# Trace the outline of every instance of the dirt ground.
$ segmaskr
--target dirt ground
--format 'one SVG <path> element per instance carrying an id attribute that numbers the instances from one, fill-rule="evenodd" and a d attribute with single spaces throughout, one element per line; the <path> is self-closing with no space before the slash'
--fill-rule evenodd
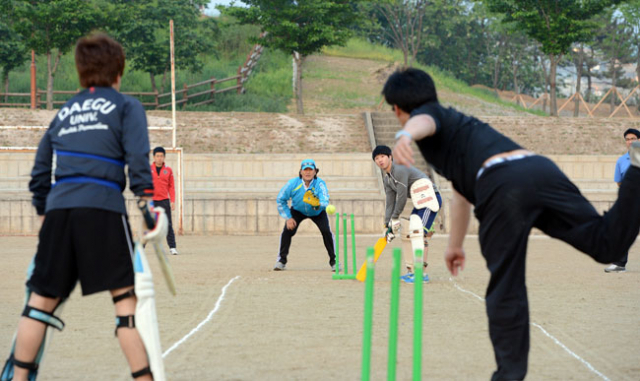
<path id="1" fill-rule="evenodd" d="M 279 237 L 180 236 L 177 240 L 181 254 L 170 258 L 177 279 L 179 295 L 169 296 L 151 252 L 149 259 L 156 275 L 157 307 L 164 350 L 175 348 L 164 357 L 168 378 L 172 380 L 355 380 L 360 378 L 364 287 L 357 281 L 333 281 L 319 235 L 294 237 L 287 271 L 273 272 Z M 547 238 L 531 238 L 529 246 L 527 274 L 531 313 L 531 346 L 528 380 L 640 380 L 640 331 L 638 327 L 640 312 L 640 249 L 638 242 L 632 247 L 627 274 L 605 274 L 602 266 L 564 244 Z M 451 281 L 441 257 L 448 237 L 436 235 L 432 241 L 428 272 L 432 279 L 424 288 L 422 378 L 436 380 L 487 380 L 495 368 L 482 298 L 489 276 L 474 237 L 466 240 L 468 263 L 461 276 Z M 42 367 L 40 380 L 129 380 L 126 363 L 113 336 L 113 306 L 105 293 L 82 298 L 76 289 L 61 314 L 66 326 L 64 332 L 55 334 Z M 24 273 L 36 246 L 36 237 L 1 237 L 3 264 L 0 270 L 3 285 L 0 310 L 0 357 L 6 357 L 22 305 Z M 388 247 L 377 266 L 375 294 L 372 379 L 379 380 L 386 377 L 390 264 L 391 253 Z M 397 374 L 399 380 L 411 379 L 413 287 L 403 284 L 401 288 L 401 321 Z M 358 264 L 363 259 L 365 248 L 375 242 L 375 236 L 357 236 Z"/>

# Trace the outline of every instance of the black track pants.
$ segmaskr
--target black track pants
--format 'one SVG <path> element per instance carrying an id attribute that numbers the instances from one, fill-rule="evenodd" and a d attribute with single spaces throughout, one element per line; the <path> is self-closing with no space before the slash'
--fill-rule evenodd
<path id="1" fill-rule="evenodd" d="M 294 209 L 291 209 L 292 218 L 296 221 L 296 227 L 292 230 L 287 229 L 286 222 L 281 235 L 280 242 L 280 247 L 278 261 L 284 264 L 286 264 L 292 237 L 295 235 L 300 224 L 304 220 L 308 218 L 312 220 L 316 224 L 323 236 L 323 241 L 329 257 L 329 264 L 331 265 L 335 264 L 334 238 L 331 229 L 327 213 L 323 210 L 318 216 L 307 216 Z"/>
<path id="2" fill-rule="evenodd" d="M 168 219 L 169 225 L 167 236 L 167 242 L 170 248 L 176 248 L 176 244 L 174 231 L 172 226 L 171 205 L 169 198 L 164 200 L 154 201 L 153 200 L 154 206 L 158 206 L 163 207 L 165 211 Z"/>
<path id="3" fill-rule="evenodd" d="M 486 308 L 489 321 L 489 331 L 498 368 L 493 375 L 493 380 L 520 380 L 526 376 L 529 347 L 529 314 L 525 278 L 526 249 L 530 230 L 535 226 L 548 235 L 566 242 L 601 263 L 611 263 L 619 260 L 624 256 L 637 237 L 640 226 L 640 169 L 632 166 L 627 172 L 619 190 L 618 199 L 608 212 L 602 217 L 552 161 L 540 156 L 534 156 L 500 164 L 487 169 L 477 182 L 475 215 L 480 222 L 479 235 L 482 252 L 491 274 L 491 278 L 486 292 Z"/>

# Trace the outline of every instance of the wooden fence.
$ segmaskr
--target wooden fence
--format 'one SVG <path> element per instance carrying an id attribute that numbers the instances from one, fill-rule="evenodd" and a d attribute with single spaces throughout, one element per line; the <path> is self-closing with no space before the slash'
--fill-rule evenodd
<path id="1" fill-rule="evenodd" d="M 630 118 L 637 118 L 639 115 L 634 115 L 626 104 L 629 99 L 637 92 L 640 94 L 640 84 L 630 91 L 626 97 L 623 97 L 619 90 L 615 87 L 610 88 L 593 108 L 590 108 L 588 103 L 584 99 L 580 93 L 573 93 L 558 109 L 558 114 L 568 105 L 578 99 L 580 103 L 586 110 L 589 117 L 594 118 L 594 112 L 602 105 L 609 95 L 617 97 L 620 103 L 607 117 L 612 118 L 623 108 L 626 110 L 627 114 Z M 528 109 L 530 109 L 539 103 L 544 100 L 549 100 L 549 95 L 545 93 L 530 104 L 527 103 L 521 94 L 516 95 L 510 100 Z"/>
<path id="2" fill-rule="evenodd" d="M 239 66 L 236 75 L 222 79 L 211 78 L 207 80 L 193 84 L 184 84 L 182 89 L 175 92 L 176 96 L 176 104 L 184 106 L 188 104 L 196 106 L 211 103 L 215 101 L 215 94 L 236 90 L 237 94 L 242 94 L 245 92 L 244 85 L 263 52 L 263 47 L 260 45 L 254 45 L 243 65 Z M 163 109 L 171 106 L 171 92 L 159 94 L 157 90 L 153 92 L 123 92 L 121 93 L 135 97 L 141 101 L 142 105 L 148 108 Z M 0 93 L 0 107 L 30 107 L 30 93 Z M 80 89 L 73 91 L 53 91 L 54 99 L 53 106 L 65 104 L 70 97 L 78 93 Z M 46 91 L 38 89 L 36 92 L 36 108 L 41 108 L 46 107 Z M 7 98 L 22 98 L 28 100 L 25 102 L 8 102 L 4 100 Z M 55 95 L 71 95 L 65 100 L 55 100 Z M 224 86 L 228 82 L 233 82 L 232 86 Z M 143 98 L 147 99 L 151 98 L 153 101 L 143 101 Z"/>

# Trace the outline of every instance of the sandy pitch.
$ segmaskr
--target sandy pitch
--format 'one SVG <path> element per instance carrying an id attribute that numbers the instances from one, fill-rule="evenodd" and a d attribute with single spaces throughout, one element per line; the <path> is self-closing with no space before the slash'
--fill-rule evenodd
<path id="1" fill-rule="evenodd" d="M 170 258 L 177 278 L 179 295 L 174 298 L 168 294 L 153 257 L 149 259 L 156 272 L 157 303 L 164 351 L 175 344 L 207 318 L 219 300 L 219 308 L 201 328 L 165 357 L 168 378 L 174 380 L 355 380 L 360 378 L 362 332 L 363 286 L 355 281 L 332 281 L 328 260 L 319 235 L 294 237 L 287 272 L 273 272 L 279 237 L 178 236 L 180 256 Z M 527 271 L 532 325 L 529 369 L 528 380 L 640 380 L 638 357 L 640 351 L 640 246 L 636 243 L 631 251 L 627 274 L 605 274 L 602 266 L 561 242 L 545 238 L 531 238 Z M 433 281 L 424 287 L 423 336 L 423 378 L 434 380 L 488 380 L 495 366 L 488 334 L 484 305 L 481 299 L 489 277 L 475 238 L 467 238 L 468 268 L 454 281 L 450 280 L 441 257 L 448 237 L 436 236 L 432 241 L 428 272 Z M 114 314 L 110 298 L 105 294 L 81 298 L 77 289 L 61 315 L 67 326 L 63 333 L 55 335 L 42 367 L 40 380 L 129 380 L 127 365 L 113 336 Z M 3 286 L 0 308 L 0 354 L 4 363 L 22 304 L 24 273 L 36 246 L 36 237 L 0 237 L 4 261 L 0 270 Z M 378 380 L 386 378 L 390 261 L 390 251 L 388 247 L 379 262 L 375 295 L 372 379 Z M 411 378 L 412 328 L 412 286 L 402 285 L 398 380 Z M 358 236 L 359 263 L 366 247 L 374 244 L 376 237 Z M 222 288 L 237 277 L 227 288 L 224 299 L 220 299 Z M 538 326 L 544 328 L 555 340 L 546 335 Z"/>

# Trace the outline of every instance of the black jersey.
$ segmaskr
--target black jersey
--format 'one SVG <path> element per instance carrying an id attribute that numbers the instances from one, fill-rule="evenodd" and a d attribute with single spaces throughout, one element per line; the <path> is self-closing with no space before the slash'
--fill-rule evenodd
<path id="1" fill-rule="evenodd" d="M 434 119 L 436 126 L 436 131 L 433 135 L 416 142 L 427 162 L 440 174 L 452 182 L 453 187 L 471 203 L 476 201 L 475 192 L 476 176 L 484 161 L 494 155 L 523 148 L 480 120 L 463 114 L 452 108 L 445 108 L 436 102 L 426 104 L 412 111 L 411 116 L 422 114 L 430 115 Z"/>

